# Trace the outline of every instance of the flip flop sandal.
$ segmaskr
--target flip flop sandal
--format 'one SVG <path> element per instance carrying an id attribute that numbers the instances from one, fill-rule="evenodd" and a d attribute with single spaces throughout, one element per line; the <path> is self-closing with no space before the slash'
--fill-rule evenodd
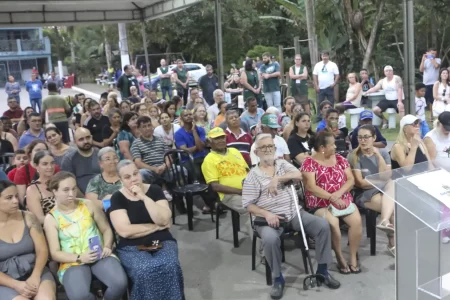
<path id="1" fill-rule="evenodd" d="M 347 262 L 344 266 L 340 264 L 338 264 L 338 270 L 340 274 L 346 275 L 350 275 L 352 272 Z M 348 270 L 349 271 L 344 271 L 344 270 Z"/>
<path id="2" fill-rule="evenodd" d="M 386 219 L 376 226 L 376 227 L 381 230 L 389 234 L 395 232 L 394 225 L 390 223 Z"/>
<path id="3" fill-rule="evenodd" d="M 395 246 L 391 247 L 390 248 L 388 244 L 387 246 L 387 249 L 390 254 L 395 258 L 396 254 L 396 248 Z"/>
<path id="4" fill-rule="evenodd" d="M 349 267 L 351 274 L 358 274 L 362 272 L 360 268 L 361 267 L 356 267 L 352 265 L 349 265 Z"/>

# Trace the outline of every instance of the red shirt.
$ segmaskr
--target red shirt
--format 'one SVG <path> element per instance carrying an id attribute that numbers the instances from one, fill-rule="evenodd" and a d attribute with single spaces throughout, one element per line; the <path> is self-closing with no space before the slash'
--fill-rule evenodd
<path id="1" fill-rule="evenodd" d="M 23 112 L 23 110 L 19 108 L 18 108 L 14 111 L 8 110 L 3 113 L 3 116 L 5 116 L 11 119 L 18 119 L 22 118 Z"/>
<path id="2" fill-rule="evenodd" d="M 300 171 L 303 172 L 308 172 L 315 173 L 316 185 L 329 193 L 333 193 L 337 191 L 346 183 L 347 179 L 345 172 L 345 169 L 350 167 L 349 162 L 342 156 L 336 153 L 336 165 L 330 167 L 321 165 L 311 157 L 307 157 L 302 164 Z M 317 197 L 307 190 L 305 193 L 306 199 L 306 205 L 308 209 L 317 208 L 329 207 L 330 202 L 329 200 Z M 353 198 L 349 192 L 345 192 L 342 197 L 342 200 L 348 205 L 353 202 Z"/>
<path id="3" fill-rule="evenodd" d="M 7 175 L 10 181 L 13 182 L 14 182 L 15 175 L 17 171 L 18 168 L 17 167 L 13 169 L 7 174 Z"/>
<path id="4" fill-rule="evenodd" d="M 21 167 L 16 171 L 13 182 L 17 185 L 29 185 L 33 179 L 37 169 L 33 168 L 29 162 L 27 165 Z M 55 167 L 55 173 L 59 173 L 60 169 L 56 164 Z M 29 177 L 27 174 L 26 168 L 28 168 L 29 172 Z"/>
<path id="5" fill-rule="evenodd" d="M 226 139 L 227 147 L 232 147 L 238 150 L 242 155 L 245 160 L 250 167 L 251 165 L 250 150 L 253 143 L 253 139 L 252 139 L 251 135 L 245 132 L 241 129 L 240 135 L 238 136 L 231 132 L 229 128 L 227 128 L 225 132 L 226 132 Z"/>

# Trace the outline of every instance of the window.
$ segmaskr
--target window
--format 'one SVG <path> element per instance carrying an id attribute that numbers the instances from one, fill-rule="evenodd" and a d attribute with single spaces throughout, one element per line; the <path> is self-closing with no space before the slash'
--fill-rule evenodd
<path id="1" fill-rule="evenodd" d="M 187 65 L 186 67 L 188 71 L 200 70 L 200 67 L 196 65 Z"/>

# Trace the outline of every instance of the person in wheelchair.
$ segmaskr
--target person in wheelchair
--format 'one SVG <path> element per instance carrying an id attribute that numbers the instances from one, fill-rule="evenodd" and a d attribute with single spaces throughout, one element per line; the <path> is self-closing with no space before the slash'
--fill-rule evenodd
<path id="1" fill-rule="evenodd" d="M 265 257 L 272 271 L 274 282 L 270 295 L 272 299 L 282 299 L 285 281 L 281 272 L 282 254 L 280 236 L 285 230 L 300 231 L 300 220 L 296 214 L 295 207 L 289 188 L 282 184 L 292 180 L 301 180 L 302 176 L 299 170 L 285 160 L 274 158 L 275 144 L 270 134 L 261 134 L 257 136 L 255 154 L 260 158 L 260 163 L 251 170 L 243 183 L 242 204 L 253 217 L 263 217 L 268 225 L 255 225 L 253 229 L 261 236 Z M 332 262 L 330 226 L 324 218 L 318 217 L 301 210 L 301 216 L 306 234 L 316 241 L 316 257 L 318 264 L 317 273 L 323 275 L 323 283 L 331 289 L 337 289 L 341 284 L 328 273 L 328 265 Z"/>

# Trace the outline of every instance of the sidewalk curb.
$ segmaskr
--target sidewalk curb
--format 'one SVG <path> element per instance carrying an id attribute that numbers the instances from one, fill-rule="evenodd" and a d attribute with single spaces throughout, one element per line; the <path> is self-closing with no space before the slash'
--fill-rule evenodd
<path id="1" fill-rule="evenodd" d="M 92 98 L 98 101 L 100 100 L 100 94 L 95 93 L 78 87 L 76 86 L 72 86 L 72 90 L 76 91 L 76 92 L 85 94 L 86 96 L 87 97 Z"/>

